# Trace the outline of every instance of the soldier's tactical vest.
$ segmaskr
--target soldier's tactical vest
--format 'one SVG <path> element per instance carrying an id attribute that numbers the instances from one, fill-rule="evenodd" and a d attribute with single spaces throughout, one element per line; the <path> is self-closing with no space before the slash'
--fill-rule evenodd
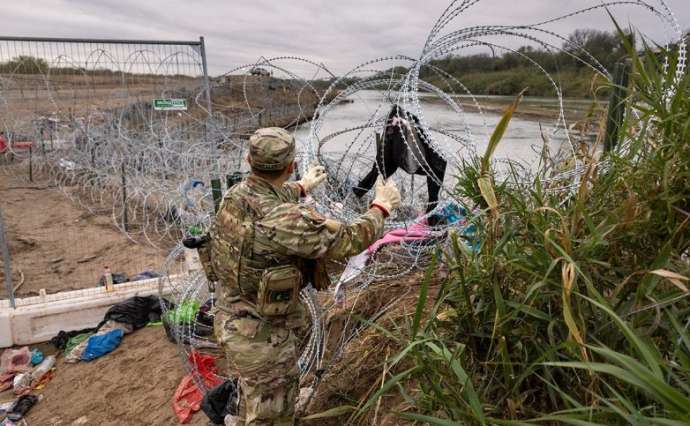
<path id="1" fill-rule="evenodd" d="M 298 292 L 304 282 L 303 277 L 304 263 L 303 259 L 276 254 L 258 257 L 254 255 L 255 222 L 261 220 L 266 213 L 249 204 L 241 190 L 231 190 L 226 195 L 210 230 L 210 262 L 212 277 L 217 280 L 216 291 L 217 304 L 220 308 L 227 307 L 234 301 L 241 300 L 255 305 L 259 314 L 269 316 L 287 315 L 293 310 L 298 302 Z"/>

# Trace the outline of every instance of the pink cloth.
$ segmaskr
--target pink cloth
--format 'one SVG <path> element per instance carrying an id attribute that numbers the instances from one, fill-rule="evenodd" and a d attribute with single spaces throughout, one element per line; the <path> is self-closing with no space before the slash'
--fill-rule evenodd
<path id="1" fill-rule="evenodd" d="M 405 228 L 396 229 L 388 232 L 380 239 L 376 241 L 360 254 L 349 259 L 348 263 L 335 288 L 334 295 L 335 302 L 339 304 L 343 301 L 345 284 L 359 275 L 365 267 L 368 260 L 378 249 L 384 245 L 398 243 L 404 241 L 411 241 L 428 239 L 431 235 L 431 229 L 427 226 L 426 219 Z"/>
<path id="2" fill-rule="evenodd" d="M 0 373 L 17 373 L 29 371 L 32 369 L 31 358 L 31 352 L 27 346 L 17 349 L 6 349 L 0 356 Z"/>
<path id="3" fill-rule="evenodd" d="M 430 228 L 424 223 L 416 223 L 406 228 L 396 229 L 388 232 L 380 239 L 375 242 L 367 249 L 370 254 L 374 254 L 381 246 L 389 244 L 398 243 L 404 241 L 411 241 L 428 239 L 430 236 Z"/>

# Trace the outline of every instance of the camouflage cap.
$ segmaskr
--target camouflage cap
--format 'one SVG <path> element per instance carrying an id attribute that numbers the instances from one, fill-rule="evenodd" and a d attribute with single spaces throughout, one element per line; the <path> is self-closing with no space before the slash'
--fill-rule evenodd
<path id="1" fill-rule="evenodd" d="M 278 127 L 271 127 L 259 129 L 250 137 L 250 155 L 252 167 L 258 170 L 267 171 L 281 170 L 286 168 L 295 158 L 295 138 L 283 129 Z"/>

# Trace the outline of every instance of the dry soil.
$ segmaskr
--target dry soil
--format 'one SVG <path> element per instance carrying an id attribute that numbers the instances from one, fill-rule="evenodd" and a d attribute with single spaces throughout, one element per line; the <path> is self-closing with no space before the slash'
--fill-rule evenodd
<path id="1" fill-rule="evenodd" d="M 113 220 L 108 214 L 94 214 L 71 201 L 62 190 L 44 181 L 29 182 L 27 172 L 23 166 L 0 164 L 0 209 L 4 218 L 7 238 L 9 245 L 12 263 L 13 286 L 21 285 L 14 294 L 19 297 L 37 295 L 42 288 L 48 293 L 92 287 L 96 286 L 105 266 L 109 266 L 113 272 L 121 272 L 131 277 L 148 268 L 158 270 L 167 253 L 147 245 L 133 242 L 113 226 Z M 0 298 L 7 298 L 4 273 L 0 267 L 1 290 Z M 72 188 L 63 188 L 68 192 Z"/>

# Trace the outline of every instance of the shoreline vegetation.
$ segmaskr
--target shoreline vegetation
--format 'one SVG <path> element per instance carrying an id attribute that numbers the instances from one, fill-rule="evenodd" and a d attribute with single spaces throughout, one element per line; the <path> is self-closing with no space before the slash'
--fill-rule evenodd
<path id="1" fill-rule="evenodd" d="M 520 118 L 536 121 L 547 120 L 557 121 L 559 107 L 557 98 L 532 97 L 524 97 L 519 108 L 513 115 Z M 580 121 L 597 112 L 602 113 L 607 108 L 608 102 L 582 98 L 563 98 L 563 105 L 564 114 L 567 122 L 572 123 Z M 502 115 L 515 99 L 511 96 L 475 95 L 476 99 L 483 112 L 493 114 Z M 478 113 L 479 109 L 470 96 L 462 95 L 453 96 L 466 111 Z M 441 100 L 429 98 L 428 102 L 436 102 Z M 422 98 L 422 102 L 428 101 Z"/>
<path id="2" fill-rule="evenodd" d="M 606 70 L 612 70 L 617 62 L 626 56 L 626 50 L 617 33 L 588 29 L 580 29 L 573 32 L 563 44 L 563 51 L 555 52 L 528 46 L 519 47 L 515 52 L 507 52 L 501 55 L 481 53 L 467 56 L 450 55 L 442 59 L 434 60 L 420 70 L 421 79 L 460 99 L 461 105 L 469 111 L 477 111 L 476 107 L 467 93 L 460 93 L 450 87 L 447 78 L 440 74 L 439 70 L 461 82 L 479 101 L 484 112 L 501 114 L 512 102 L 514 95 L 524 90 L 525 97 L 520 109 L 514 112 L 517 117 L 533 120 L 557 119 L 558 105 L 550 101 L 558 99 L 557 85 L 564 102 L 564 112 L 567 123 L 578 122 L 606 110 L 610 93 L 610 85 L 605 77 L 573 57 L 585 50 L 593 55 Z M 404 75 L 408 70 L 398 66 L 380 73 L 381 78 Z M 334 80 L 313 80 L 314 87 L 326 89 Z M 357 82 L 359 77 L 342 79 L 343 87 Z M 543 71 L 536 68 L 533 62 L 543 67 Z M 552 83 L 544 72 L 552 78 Z M 427 99 L 429 103 L 435 100 Z"/>
<path id="3" fill-rule="evenodd" d="M 561 174 L 572 167 L 572 159 L 542 164 L 538 173 L 527 181 L 516 172 L 500 178 L 492 167 L 492 155 L 509 125 L 514 112 L 521 108 L 519 95 L 497 124 L 484 155 L 466 159 L 456 182 L 457 199 L 466 200 L 468 212 L 476 207 L 480 212 L 470 218 L 479 233 L 470 237 L 451 234 L 450 247 L 440 247 L 419 285 L 417 306 L 399 321 L 380 319 L 373 324 L 379 344 L 381 374 L 363 394 L 343 396 L 341 405 L 309 417 L 319 419 L 348 416 L 346 424 L 369 424 L 384 397 L 388 411 L 405 420 L 433 425 L 674 425 L 690 425 L 690 193 L 690 74 L 676 81 L 677 60 L 673 57 L 667 70 L 657 57 L 659 52 L 646 47 L 641 54 L 618 32 L 633 67 L 624 96 L 626 112 L 610 150 L 578 152 L 578 179 Z M 466 245 L 479 239 L 481 250 L 467 250 Z M 433 278 L 442 269 L 446 277 Z"/>
<path id="4" fill-rule="evenodd" d="M 574 57 L 584 51 L 589 52 L 607 70 L 612 70 L 616 64 L 626 56 L 626 50 L 617 33 L 590 29 L 578 29 L 571 34 L 558 52 L 527 46 L 500 54 L 479 53 L 465 56 L 449 55 L 441 59 L 431 61 L 428 66 L 421 67 L 419 78 L 446 91 L 448 85 L 447 79 L 441 76 L 439 70 L 460 81 L 473 95 L 488 95 L 513 96 L 526 88 L 525 96 L 544 97 L 557 97 L 556 88 L 544 72 L 548 73 L 558 86 L 564 98 L 607 99 L 611 89 L 605 78 Z M 393 75 L 403 75 L 408 71 L 403 67 L 396 67 L 379 73 L 382 79 Z M 320 87 L 326 87 L 335 80 L 315 80 L 314 84 Z M 346 86 L 358 81 L 359 77 L 345 78 L 342 83 Z M 538 63 L 544 70 L 540 71 L 533 63 Z"/>

